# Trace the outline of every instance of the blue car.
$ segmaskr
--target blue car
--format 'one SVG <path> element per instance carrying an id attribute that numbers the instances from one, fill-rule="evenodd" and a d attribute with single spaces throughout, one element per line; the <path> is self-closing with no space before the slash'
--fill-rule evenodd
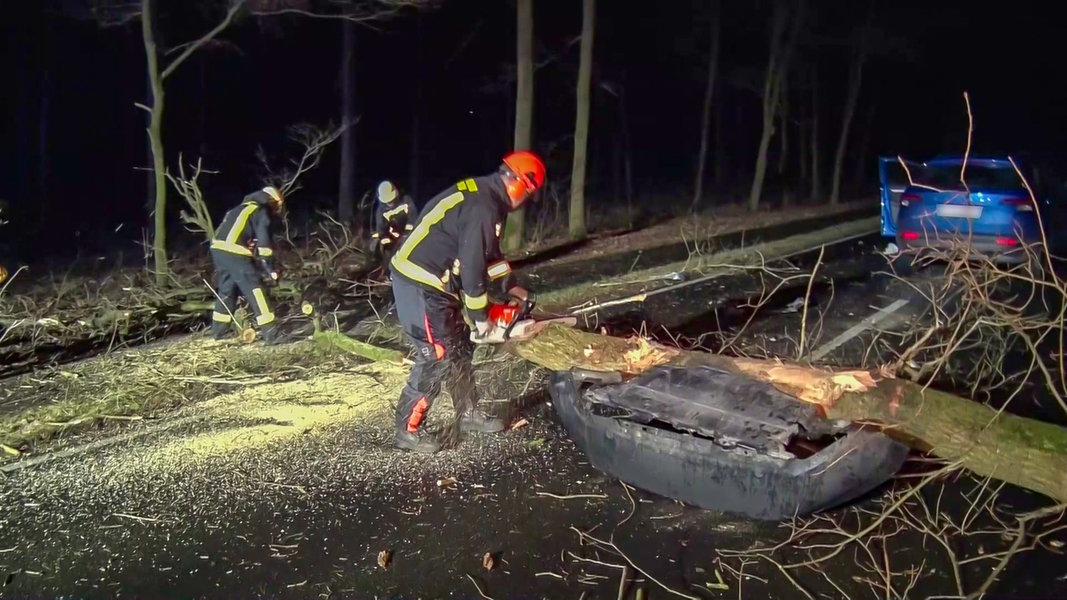
<path id="1" fill-rule="evenodd" d="M 943 156 L 920 163 L 886 157 L 880 158 L 882 235 L 893 239 L 901 252 L 911 249 L 943 248 L 962 243 L 968 244 L 975 254 L 989 256 L 999 263 L 1016 264 L 1025 262 L 1032 251 L 1044 250 L 1042 231 L 1049 237 L 1049 249 L 1054 250 L 1063 236 L 1059 232 L 1060 212 L 1035 168 L 1012 162 L 1008 157 L 970 156 L 964 161 L 964 156 Z M 1027 182 L 1033 188 L 1036 205 L 1026 187 Z M 966 186 L 961 181 L 961 173 L 965 174 Z"/>

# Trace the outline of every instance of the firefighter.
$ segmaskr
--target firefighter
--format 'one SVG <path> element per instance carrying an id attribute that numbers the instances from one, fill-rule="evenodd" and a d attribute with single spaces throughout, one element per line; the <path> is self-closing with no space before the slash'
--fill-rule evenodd
<path id="1" fill-rule="evenodd" d="M 385 180 L 378 185 L 377 192 L 377 203 L 374 218 L 371 248 L 372 252 L 380 251 L 385 261 L 389 260 L 403 237 L 411 231 L 416 217 L 414 205 L 410 197 L 406 193 L 401 197 L 397 187 L 391 181 Z"/>
<path id="2" fill-rule="evenodd" d="M 426 415 L 445 384 L 449 388 L 460 431 L 500 432 L 504 429 L 504 421 L 477 410 L 471 361 L 473 356 L 472 330 L 478 338 L 490 333 L 493 326 L 488 318 L 488 292 L 505 292 L 514 298 L 526 298 L 528 293 L 518 285 L 500 248 L 500 238 L 507 213 L 521 207 L 544 183 L 546 173 L 542 160 L 528 150 L 508 154 L 496 173 L 461 181 L 429 200 L 409 234 L 391 259 L 392 285 L 398 318 L 408 340 L 416 350 L 412 371 L 402 392 L 396 410 L 396 445 L 402 449 L 431 453 L 440 449 L 440 443 L 423 428 Z"/>
<path id="3" fill-rule="evenodd" d="M 275 316 L 268 303 L 264 291 L 264 284 L 273 285 L 278 281 L 278 273 L 273 264 L 272 240 L 269 228 L 273 216 L 281 216 L 284 206 L 283 194 L 275 187 L 268 186 L 245 197 L 240 205 L 228 211 L 216 231 L 211 246 L 211 254 L 216 273 L 216 292 L 218 296 L 212 316 L 212 334 L 217 341 L 232 332 L 232 317 L 238 295 L 243 296 L 253 312 L 262 337 L 267 344 L 280 342 L 275 323 Z"/>

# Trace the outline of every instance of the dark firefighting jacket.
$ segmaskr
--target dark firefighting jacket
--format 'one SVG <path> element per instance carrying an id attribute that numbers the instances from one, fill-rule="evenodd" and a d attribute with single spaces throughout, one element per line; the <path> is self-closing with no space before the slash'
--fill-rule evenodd
<path id="1" fill-rule="evenodd" d="M 406 194 L 390 203 L 378 202 L 375 212 L 374 217 L 372 238 L 376 240 L 390 240 L 394 243 L 413 229 L 413 224 L 417 217 L 415 208 L 410 196 Z"/>
<path id="2" fill-rule="evenodd" d="M 211 244 L 211 249 L 246 257 L 253 258 L 253 247 L 256 252 L 255 256 L 264 259 L 269 267 L 272 263 L 273 245 L 270 230 L 269 204 L 272 200 L 268 194 L 262 191 L 257 191 L 246 196 L 241 204 L 227 212 L 215 232 L 215 236 Z"/>
<path id="3" fill-rule="evenodd" d="M 500 239 L 507 214 L 507 196 L 499 174 L 463 180 L 432 198 L 422 210 L 411 232 L 391 260 L 393 271 L 413 281 L 462 300 L 468 314 L 475 322 L 487 320 L 489 289 L 505 291 L 514 286 L 514 275 L 500 248 Z"/>

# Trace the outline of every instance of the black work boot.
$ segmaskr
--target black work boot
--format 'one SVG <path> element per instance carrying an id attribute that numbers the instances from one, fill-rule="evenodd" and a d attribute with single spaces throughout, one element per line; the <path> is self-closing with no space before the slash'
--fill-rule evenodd
<path id="1" fill-rule="evenodd" d="M 216 322 L 212 324 L 211 331 L 212 339 L 216 341 L 220 341 L 228 338 L 234 335 L 234 331 L 232 325 L 228 323 L 223 324 Z"/>
<path id="2" fill-rule="evenodd" d="M 396 430 L 395 443 L 396 447 L 414 452 L 432 454 L 440 450 L 441 445 L 433 435 L 420 428 L 417 432 L 410 432 L 405 428 Z"/>
<path id="3" fill-rule="evenodd" d="M 491 416 L 482 411 L 475 409 L 470 409 L 460 415 L 459 422 L 459 427 L 462 432 L 471 432 L 494 433 L 503 431 L 505 428 L 504 420 L 496 417 Z"/>

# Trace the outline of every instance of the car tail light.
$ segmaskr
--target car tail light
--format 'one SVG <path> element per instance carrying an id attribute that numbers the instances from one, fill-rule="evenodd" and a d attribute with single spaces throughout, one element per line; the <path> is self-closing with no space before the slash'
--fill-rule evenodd
<path id="1" fill-rule="evenodd" d="M 900 200 L 901 206 L 909 206 L 913 202 L 919 202 L 919 195 L 912 193 L 906 193 L 901 195 Z"/>
<path id="2" fill-rule="evenodd" d="M 1033 211 L 1033 203 L 1031 199 L 1027 197 L 1014 197 L 1012 198 L 1007 198 L 1001 201 L 1003 205 L 1008 206 L 1015 207 L 1018 212 L 1029 212 Z"/>
<path id="3" fill-rule="evenodd" d="M 1008 237 L 998 237 L 994 240 L 996 244 L 1002 246 L 1014 246 L 1018 244 L 1018 240 L 1014 238 Z"/>
<path id="4" fill-rule="evenodd" d="M 902 231 L 902 239 L 908 241 L 913 241 L 919 239 L 919 233 L 914 231 Z"/>

